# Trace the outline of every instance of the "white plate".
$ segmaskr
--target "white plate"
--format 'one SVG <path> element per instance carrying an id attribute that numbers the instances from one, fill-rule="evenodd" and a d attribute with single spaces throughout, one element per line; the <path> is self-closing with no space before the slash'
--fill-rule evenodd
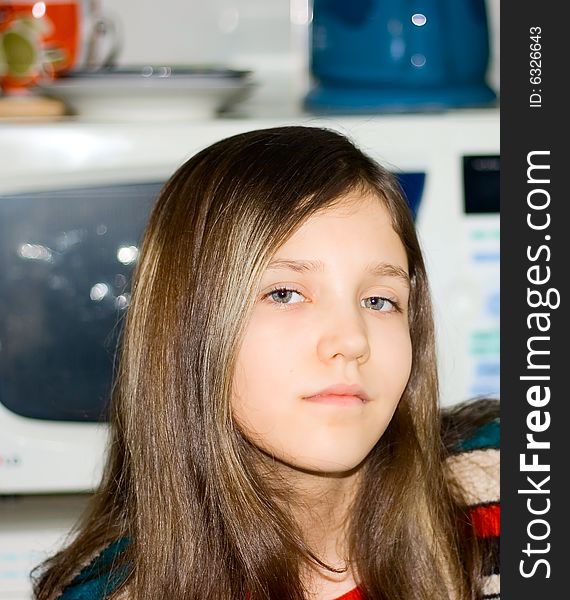
<path id="1" fill-rule="evenodd" d="M 146 67 L 75 73 L 38 86 L 44 94 L 61 99 L 73 114 L 89 119 L 102 120 L 137 120 L 144 119 L 163 120 L 211 118 L 247 97 L 255 85 L 249 71 L 237 71 L 226 69 L 195 69 L 175 67 Z"/>

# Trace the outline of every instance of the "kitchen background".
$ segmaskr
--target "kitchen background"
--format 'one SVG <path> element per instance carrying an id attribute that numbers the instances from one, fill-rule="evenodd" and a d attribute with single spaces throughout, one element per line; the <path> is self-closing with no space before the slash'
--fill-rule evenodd
<path id="1" fill-rule="evenodd" d="M 442 379 L 442 402 L 447 405 L 475 395 L 499 395 L 499 226 L 498 203 L 499 146 L 498 101 L 481 107 L 357 113 L 346 110 L 327 116 L 305 110 L 302 104 L 312 84 L 309 63 L 309 45 L 312 11 L 308 0 L 211 0 L 207 3 L 182 0 L 101 0 L 100 11 L 114 23 L 120 41 L 116 64 L 123 68 L 154 66 L 153 78 L 164 67 L 179 70 L 189 66 L 228 68 L 250 72 L 228 104 L 218 89 L 184 87 L 128 89 L 129 80 L 115 78 L 120 87 L 102 79 L 92 88 L 86 78 L 80 84 L 62 80 L 0 99 L 21 106 L 45 95 L 60 102 L 67 114 L 0 117 L 0 387 L 0 600 L 28 600 L 31 596 L 28 570 L 59 545 L 89 498 L 88 490 L 97 480 L 105 437 L 104 426 L 67 421 L 59 423 L 33 418 L 34 402 L 24 409 L 7 408 L 9 324 L 16 314 L 15 305 L 3 302 L 11 284 L 7 272 L 26 263 L 40 264 L 49 248 L 29 236 L 33 227 L 46 227 L 50 217 L 23 211 L 50 204 L 70 247 L 73 231 L 64 225 L 69 217 L 58 204 L 74 186 L 86 190 L 84 197 L 76 196 L 77 210 L 103 199 L 98 186 L 106 186 L 109 199 L 119 192 L 126 203 L 134 201 L 127 184 L 137 183 L 136 194 L 150 204 L 156 185 L 195 151 L 222 137 L 253 128 L 293 123 L 331 126 L 352 136 L 364 149 L 402 174 L 403 185 L 417 212 L 418 231 L 424 247 L 434 294 Z M 485 80 L 499 94 L 499 0 L 486 0 L 491 54 Z M 120 240 L 118 260 L 126 278 L 137 247 Z M 100 307 L 110 297 L 103 282 L 92 282 L 90 301 Z M 20 239 L 19 255 L 11 259 L 9 242 L 20 228 L 29 237 Z M 128 304 L 128 297 L 117 292 L 113 299 L 115 308 Z M 83 263 L 67 277 L 79 277 Z M 17 207 L 22 213 L 10 223 Z"/>
<path id="2" fill-rule="evenodd" d="M 302 84 L 307 76 L 309 23 L 311 12 L 310 3 L 306 0 L 211 0 L 206 7 L 198 1 L 164 0 L 159 5 L 152 0 L 103 0 L 104 13 L 117 18 L 125 35 L 119 62 L 125 64 L 157 63 L 172 64 L 189 61 L 206 63 L 217 62 L 273 75 L 278 68 L 299 73 Z M 486 4 L 491 42 L 491 58 L 489 66 L 488 81 L 495 91 L 499 89 L 499 48 L 500 0 L 486 0 Z M 417 6 L 430 4 L 418 2 Z"/>
<path id="3" fill-rule="evenodd" d="M 186 63 L 191 56 L 193 62 L 208 64 L 213 63 L 225 64 L 238 69 L 251 69 L 256 73 L 260 86 L 250 107 L 259 115 L 283 113 L 285 106 L 297 108 L 309 85 L 309 28 L 311 16 L 311 2 L 307 0 L 214 0 L 206 7 L 197 1 L 166 0 L 159 5 L 151 0 L 102 0 L 103 12 L 117 20 L 124 40 L 119 58 L 119 64 L 171 64 Z M 488 84 L 498 93 L 500 85 L 500 30 L 500 0 L 486 0 L 491 52 L 487 77 Z"/>

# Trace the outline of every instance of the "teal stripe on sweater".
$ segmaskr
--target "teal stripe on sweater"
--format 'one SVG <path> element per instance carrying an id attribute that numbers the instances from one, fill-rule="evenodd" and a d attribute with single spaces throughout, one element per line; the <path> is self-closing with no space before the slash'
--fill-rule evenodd
<path id="1" fill-rule="evenodd" d="M 473 436 L 462 442 L 457 446 L 458 450 L 464 451 L 484 449 L 493 448 L 498 449 L 500 445 L 500 425 L 499 420 L 485 424 L 476 430 Z"/>
<path id="2" fill-rule="evenodd" d="M 117 568 L 112 565 L 119 555 L 127 546 L 129 542 L 128 538 L 122 538 L 110 544 L 100 555 L 81 571 L 70 586 L 66 588 L 58 600 L 101 600 L 105 598 L 125 580 L 128 574 L 128 569 L 126 565 Z"/>

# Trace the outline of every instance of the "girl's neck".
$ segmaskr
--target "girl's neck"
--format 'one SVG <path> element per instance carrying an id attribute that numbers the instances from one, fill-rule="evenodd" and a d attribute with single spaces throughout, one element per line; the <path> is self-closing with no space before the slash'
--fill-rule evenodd
<path id="1" fill-rule="evenodd" d="M 352 506 L 359 484 L 359 472 L 355 471 L 344 476 L 327 476 L 299 473 L 290 478 L 297 500 L 292 507 L 293 516 L 298 524 L 305 541 L 317 557 L 327 565 L 336 569 L 341 569 L 342 573 L 335 573 L 317 565 L 308 565 L 302 575 L 311 594 L 311 600 L 331 600 L 340 596 L 356 587 L 356 578 L 350 563 L 348 535 Z"/>
<path id="2" fill-rule="evenodd" d="M 349 569 L 343 574 L 326 573 L 321 570 L 318 572 L 308 572 L 303 576 L 306 588 L 310 591 L 308 597 L 311 600 L 332 600 L 340 597 L 357 587 L 356 578 L 352 570 Z"/>

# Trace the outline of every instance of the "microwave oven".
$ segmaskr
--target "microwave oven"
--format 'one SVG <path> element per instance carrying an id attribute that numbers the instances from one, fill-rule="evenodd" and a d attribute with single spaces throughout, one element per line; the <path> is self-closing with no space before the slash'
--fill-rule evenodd
<path id="1" fill-rule="evenodd" d="M 451 404 L 481 395 L 497 396 L 499 392 L 499 123 L 497 110 L 476 110 L 438 114 L 324 118 L 306 117 L 286 121 L 229 119 L 181 123 L 107 123 L 71 122 L 3 125 L 0 131 L 0 392 L 0 495 L 90 491 L 98 484 L 104 459 L 107 436 L 106 414 L 124 314 L 128 310 L 129 284 L 145 222 L 161 186 L 179 165 L 212 142 L 247 130 L 289 124 L 321 126 L 337 129 L 398 176 L 411 206 L 426 260 L 434 302 L 442 404 Z"/>

